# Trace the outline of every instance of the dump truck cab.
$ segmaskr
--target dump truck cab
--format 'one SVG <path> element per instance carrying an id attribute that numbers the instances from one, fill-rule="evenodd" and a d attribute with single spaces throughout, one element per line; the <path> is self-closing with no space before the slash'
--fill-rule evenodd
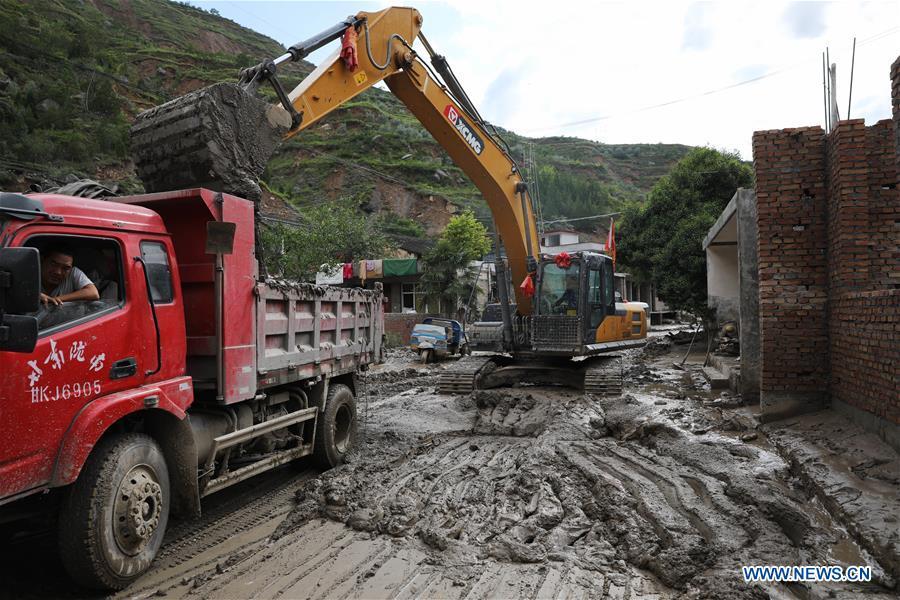
<path id="1" fill-rule="evenodd" d="M 256 254 L 254 203 L 232 195 L 198 188 L 104 200 L 47 194 L 28 195 L 0 193 L 0 401 L 4 442 L 0 447 L 0 522 L 26 513 L 30 495 L 58 492 L 59 532 L 63 563 L 74 579 L 89 587 L 121 590 L 147 569 L 161 544 L 170 512 L 191 517 L 200 513 L 200 498 L 274 467 L 309 455 L 325 469 L 340 464 L 354 447 L 357 427 L 355 398 L 357 374 L 381 358 L 383 318 L 382 291 L 331 287 L 259 277 Z M 64 268 L 82 270 L 101 293 L 98 300 L 40 304 L 41 256 L 46 261 L 62 248 L 73 261 Z"/>
<path id="2" fill-rule="evenodd" d="M 39 306 L 39 310 L 18 316 L 33 317 L 37 322 L 37 341 L 26 360 L 17 360 L 22 355 L 7 354 L 0 376 L 0 401 L 4 410 L 5 436 L 4 451 L 0 461 L 0 499 L 43 487 L 72 482 L 96 436 L 86 432 L 107 419 L 117 419 L 152 402 L 161 410 L 182 417 L 193 396 L 184 370 L 185 348 L 183 297 L 171 239 L 159 215 L 145 208 L 95 200 L 52 195 L 25 196 L 4 193 L 0 197 L 0 218 L 3 222 L 0 244 L 4 248 L 28 247 L 41 251 L 60 245 L 72 250 L 75 266 L 91 276 L 101 275 L 117 288 L 112 295 L 95 301 L 65 303 L 60 306 Z M 65 436 L 72 445 L 84 438 L 84 447 L 61 449 Z M 86 408 L 99 398 L 106 398 L 105 407 Z M 166 340 L 164 352 L 159 352 L 162 338 Z M 27 205 L 29 213 L 18 210 Z"/>

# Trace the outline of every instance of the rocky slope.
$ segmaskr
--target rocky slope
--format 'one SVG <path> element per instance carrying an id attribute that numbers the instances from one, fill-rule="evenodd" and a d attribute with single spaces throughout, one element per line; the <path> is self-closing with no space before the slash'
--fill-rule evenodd
<path id="1" fill-rule="evenodd" d="M 96 178 L 127 192 L 142 191 L 128 157 L 128 126 L 137 112 L 213 82 L 234 80 L 240 68 L 281 53 L 282 47 L 273 40 L 201 8 L 165 0 L 0 0 L 0 135 L 0 186 L 8 190 L 26 190 L 30 184 L 54 184 L 74 175 Z M 291 206 L 301 206 L 352 196 L 365 211 L 375 213 L 390 211 L 425 224 L 428 233 L 437 233 L 460 207 L 470 207 L 487 219 L 489 213 L 477 190 L 407 110 L 390 93 L 373 88 L 339 110 L 325 122 L 286 143 L 271 162 L 264 178 L 269 188 Z M 641 201 L 647 189 L 689 149 L 679 145 L 605 145 L 581 139 L 560 137 L 531 139 L 504 132 L 514 156 L 521 157 L 532 148 L 545 218 L 582 216 L 616 210 L 628 202 Z M 294 87 L 312 67 L 304 63 L 292 66 L 281 75 L 286 88 Z"/>

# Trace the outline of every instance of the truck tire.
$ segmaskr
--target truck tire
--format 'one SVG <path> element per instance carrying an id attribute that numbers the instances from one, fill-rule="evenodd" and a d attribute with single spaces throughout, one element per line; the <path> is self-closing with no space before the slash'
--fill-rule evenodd
<path id="1" fill-rule="evenodd" d="M 146 434 L 130 433 L 111 436 L 99 443 L 86 462 L 78 478 L 63 497 L 59 517 L 59 547 L 63 564 L 70 575 L 75 581 L 87 587 L 106 590 L 122 590 L 148 569 L 162 542 L 168 519 L 170 500 L 169 476 L 163 453 L 157 443 Z"/>
<path id="2" fill-rule="evenodd" d="M 355 445 L 357 432 L 357 414 L 354 396 L 349 388 L 342 384 L 334 384 L 329 387 L 324 409 L 320 416 L 316 428 L 314 451 L 314 458 L 317 464 L 325 469 L 335 467 L 343 463 L 347 455 Z"/>

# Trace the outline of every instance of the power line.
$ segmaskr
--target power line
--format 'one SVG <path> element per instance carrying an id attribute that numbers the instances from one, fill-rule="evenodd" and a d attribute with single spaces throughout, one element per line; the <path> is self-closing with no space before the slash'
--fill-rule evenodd
<path id="1" fill-rule="evenodd" d="M 580 221 L 585 220 L 602 218 L 606 217 L 610 217 L 622 214 L 620 211 L 611 213 L 596 215 L 574 218 L 566 218 L 547 221 L 544 223 L 547 225 L 558 223 L 562 223 Z"/>
<path id="2" fill-rule="evenodd" d="M 245 14 L 258 21 L 264 23 L 273 29 L 285 35 L 288 40 L 287 46 L 291 44 L 291 40 L 296 38 L 297 33 L 289 33 L 285 30 L 256 14 L 252 13 L 241 6 L 239 2 L 233 2 L 228 4 L 232 8 L 236 8 Z"/>
<path id="3" fill-rule="evenodd" d="M 765 79 L 779 75 L 807 64 L 814 59 L 807 59 L 788 66 L 776 69 L 755 77 L 724 86 L 682 97 L 616 114 L 604 115 L 556 125 L 532 128 L 531 132 L 547 131 L 555 129 L 564 128 L 619 118 L 686 102 L 730 90 L 739 87 L 755 83 Z M 891 36 L 900 31 L 900 27 L 895 27 L 875 34 L 857 44 L 861 46 Z"/>

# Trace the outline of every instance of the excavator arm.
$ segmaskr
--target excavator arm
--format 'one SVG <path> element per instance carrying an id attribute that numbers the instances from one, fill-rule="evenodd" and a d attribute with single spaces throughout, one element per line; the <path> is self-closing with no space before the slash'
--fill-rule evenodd
<path id="1" fill-rule="evenodd" d="M 379 82 L 384 81 L 393 94 L 400 99 L 479 189 L 489 205 L 509 262 L 519 314 L 531 315 L 531 299 L 520 290 L 518 284 L 534 271 L 539 251 L 536 223 L 526 185 L 515 162 L 486 129 L 455 80 L 448 81 L 449 87 L 435 77 L 411 46 L 418 36 L 430 51 L 430 46 L 420 33 L 423 18 L 414 8 L 390 8 L 376 12 L 362 12 L 317 37 L 297 45 L 277 60 L 286 61 L 304 57 L 310 47 L 320 47 L 325 39 L 329 41 L 341 38 L 348 27 L 355 27 L 357 32 L 356 57 L 359 65 L 352 71 L 347 67 L 339 49 L 319 66 L 286 96 L 300 123 L 286 134 L 288 138 L 311 126 L 345 103 Z M 439 65 L 444 66 L 442 57 L 437 57 Z M 456 88 L 456 98 L 450 88 Z"/>
<path id="2" fill-rule="evenodd" d="M 531 361 L 552 358 L 590 357 L 642 343 L 646 338 L 644 309 L 614 303 L 614 266 L 610 258 L 594 252 L 577 252 L 570 256 L 541 256 L 536 224 L 527 186 L 514 160 L 465 94 L 443 57 L 437 55 L 421 32 L 422 16 L 413 8 L 390 8 L 375 12 L 362 12 L 311 38 L 293 46 L 280 56 L 243 71 L 239 85 L 217 83 L 139 114 L 131 130 L 132 152 L 138 172 L 148 191 L 203 185 L 258 200 L 263 193 L 256 182 L 278 143 L 310 127 L 381 80 L 400 99 L 474 183 L 487 201 L 508 259 L 520 318 L 513 322 L 505 287 L 499 286 L 503 324 L 500 348 L 525 361 L 519 367 L 504 360 L 460 361 L 458 369 L 448 370 L 440 389 L 455 392 L 472 390 L 484 374 L 516 382 L 548 371 L 530 369 Z M 276 74 L 280 65 L 299 59 L 339 39 L 342 46 L 289 93 L 281 85 Z M 573 362 L 558 381 L 599 393 L 621 381 L 621 374 L 595 369 L 599 362 Z M 252 93 L 266 81 L 272 84 L 281 104 L 273 106 Z M 536 302 L 517 285 L 530 276 L 535 277 Z M 417 39 L 425 46 L 434 72 L 411 47 Z M 556 373 L 557 361 L 543 366 Z M 499 262 L 498 281 L 506 280 Z"/>

